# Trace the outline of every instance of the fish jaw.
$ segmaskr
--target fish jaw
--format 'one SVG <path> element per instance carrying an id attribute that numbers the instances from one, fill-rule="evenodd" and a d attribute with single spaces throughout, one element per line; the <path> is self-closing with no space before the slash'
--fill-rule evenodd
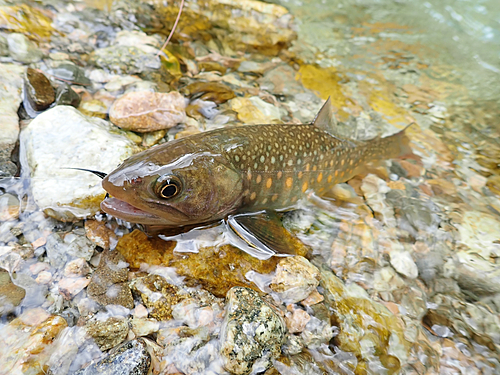
<path id="1" fill-rule="evenodd" d="M 133 223 L 149 225 L 161 225 L 168 226 L 173 224 L 160 217 L 135 207 L 124 201 L 111 197 L 112 198 L 107 198 L 100 203 L 101 210 L 108 214 L 120 219 Z"/>

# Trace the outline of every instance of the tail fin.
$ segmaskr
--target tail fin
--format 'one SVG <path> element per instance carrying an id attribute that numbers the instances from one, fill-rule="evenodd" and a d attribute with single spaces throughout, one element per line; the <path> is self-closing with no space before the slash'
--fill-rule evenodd
<path id="1" fill-rule="evenodd" d="M 399 132 L 391 136 L 387 137 L 392 139 L 394 141 L 394 145 L 399 148 L 398 153 L 394 156 L 403 159 L 413 159 L 417 161 L 417 162 L 421 162 L 421 158 L 414 154 L 412 149 L 410 146 L 410 140 L 407 134 L 409 129 L 415 130 L 417 126 L 416 123 L 412 123 Z"/>

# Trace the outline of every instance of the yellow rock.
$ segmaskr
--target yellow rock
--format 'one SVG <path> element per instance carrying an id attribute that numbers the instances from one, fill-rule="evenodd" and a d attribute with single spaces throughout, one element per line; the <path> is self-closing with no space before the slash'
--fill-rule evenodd
<path id="1" fill-rule="evenodd" d="M 30 38 L 36 40 L 44 40 L 49 39 L 54 30 L 51 25 L 52 24 L 52 20 L 40 11 L 25 4 L 10 6 L 4 6 L 0 7 L 0 29 L 11 32 L 23 33 Z"/>

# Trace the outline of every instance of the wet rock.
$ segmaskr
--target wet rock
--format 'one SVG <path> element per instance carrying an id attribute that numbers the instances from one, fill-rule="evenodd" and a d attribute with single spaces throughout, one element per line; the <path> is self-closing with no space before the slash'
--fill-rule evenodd
<path id="1" fill-rule="evenodd" d="M 275 94 L 291 96 L 307 91 L 296 79 L 297 72 L 293 68 L 288 65 L 282 64 L 266 72 L 264 76 L 258 80 L 261 90 L 265 90 Z"/>
<path id="2" fill-rule="evenodd" d="M 47 256 L 51 265 L 58 268 L 64 266 L 67 262 L 76 258 L 82 258 L 89 261 L 94 253 L 95 245 L 88 240 L 85 236 L 73 233 L 60 234 L 55 232 L 50 234 L 47 238 L 46 248 Z"/>
<path id="3" fill-rule="evenodd" d="M 361 185 L 361 189 L 370 208 L 375 212 L 382 222 L 391 227 L 395 226 L 396 222 L 393 209 L 388 204 L 385 199 L 387 193 L 391 191 L 386 182 L 372 174 L 370 174 L 364 178 Z"/>
<path id="4" fill-rule="evenodd" d="M 5 221 L 14 220 L 19 217 L 20 205 L 19 199 L 15 196 L 11 194 L 7 193 L 0 196 L 0 221 Z M 1 178 L 1 173 L 0 176 Z"/>
<path id="5" fill-rule="evenodd" d="M 497 257 L 500 252 L 500 246 L 497 244 L 500 239 L 500 221 L 496 219 L 496 217 L 480 211 L 467 211 L 461 217 L 461 223 L 457 225 L 460 234 L 461 242 L 470 248 L 470 249 L 486 259 L 492 256 Z"/>
<path id="6" fill-rule="evenodd" d="M 57 87 L 55 101 L 56 105 L 66 105 L 75 107 L 75 108 L 79 106 L 80 102 L 80 97 L 68 84 L 62 84 Z"/>
<path id="7" fill-rule="evenodd" d="M 305 306 L 311 306 L 321 302 L 325 299 L 324 298 L 317 290 L 313 290 L 309 296 L 305 299 L 301 301 L 301 304 Z"/>
<path id="8" fill-rule="evenodd" d="M 163 277 L 156 275 L 148 275 L 148 276 L 134 280 L 131 284 L 132 291 L 142 299 L 144 305 L 148 308 L 150 316 L 160 321 L 172 319 L 172 307 L 188 296 L 181 294 L 180 292 L 180 288 L 167 282 Z"/>
<path id="9" fill-rule="evenodd" d="M 65 277 L 59 281 L 58 286 L 59 292 L 68 300 L 70 300 L 83 290 L 90 283 L 90 279 L 85 277 Z"/>
<path id="10" fill-rule="evenodd" d="M 147 319 L 135 318 L 130 321 L 130 327 L 134 334 L 139 337 L 142 336 L 146 336 L 150 334 L 158 331 L 160 326 L 159 322 L 153 319 Z"/>
<path id="11" fill-rule="evenodd" d="M 167 267 L 174 267 L 180 276 L 186 276 L 187 285 L 199 285 L 219 297 L 223 297 L 232 286 L 243 286 L 258 287 L 246 279 L 245 274 L 252 270 L 261 274 L 267 274 L 275 270 L 277 260 L 275 256 L 263 262 L 240 250 L 228 245 L 219 248 L 213 247 L 201 248 L 198 253 L 190 253 L 187 257 L 183 254 L 174 252 L 175 242 L 166 241 L 153 237 L 149 237 L 139 230 L 135 230 L 131 233 L 123 236 L 119 241 L 116 248 L 123 256 L 133 269 L 139 269 L 142 263 L 150 265 L 161 265 Z M 239 271 L 234 272 L 235 268 Z"/>
<path id="12" fill-rule="evenodd" d="M 88 264 L 85 259 L 82 258 L 78 258 L 67 263 L 64 269 L 64 276 L 69 277 L 76 277 L 85 276 L 92 272 Z"/>
<path id="13" fill-rule="evenodd" d="M 148 374 L 149 368 L 151 364 L 151 357 L 147 350 L 147 347 L 145 343 L 142 339 L 129 341 L 112 350 L 106 357 L 99 361 L 90 365 L 83 369 L 73 374 L 75 375 L 144 375 Z"/>
<path id="14" fill-rule="evenodd" d="M 42 111 L 48 108 L 55 100 L 55 95 L 53 87 L 47 77 L 41 72 L 31 68 L 28 68 L 26 74 L 25 87 L 27 98 L 29 103 L 24 102 L 25 106 L 29 105 L 36 111 Z"/>
<path id="15" fill-rule="evenodd" d="M 134 308 L 133 298 L 127 282 L 128 278 L 128 269 L 123 257 L 118 251 L 112 250 L 105 250 L 98 267 L 94 272 L 87 290 L 89 297 L 103 305 L 115 304 L 123 306 L 130 309 Z"/>
<path id="16" fill-rule="evenodd" d="M 116 132 L 111 132 L 112 128 L 110 124 L 103 120 L 87 117 L 78 112 L 75 108 L 67 106 L 57 106 L 42 113 L 35 119 L 22 131 L 21 138 L 22 161 L 26 160 L 28 165 L 23 165 L 24 170 L 29 170 L 32 178 L 31 185 L 33 197 L 37 205 L 49 215 L 63 221 L 77 220 L 94 214 L 99 211 L 100 202 L 104 199 L 105 193 L 101 186 L 101 179 L 92 174 L 67 168 L 83 168 L 108 172 L 112 170 L 125 159 L 130 156 L 137 150 L 135 145 L 123 135 Z"/>
<path id="17" fill-rule="evenodd" d="M 87 116 L 100 118 L 105 119 L 108 113 L 108 106 L 100 100 L 93 99 L 93 100 L 81 102 L 79 108 L 78 108 L 81 113 Z"/>
<path id="18" fill-rule="evenodd" d="M 418 276 L 418 270 L 417 266 L 412 258 L 410 253 L 406 251 L 396 251 L 390 251 L 390 260 L 391 264 L 396 270 L 398 272 L 409 278 L 414 279 Z"/>
<path id="19" fill-rule="evenodd" d="M 298 333 L 303 332 L 307 324 L 311 319 L 310 315 L 305 311 L 301 309 L 296 309 L 292 312 L 287 312 L 285 319 L 286 325 L 290 333 Z"/>
<path id="20" fill-rule="evenodd" d="M 27 64 L 34 63 L 40 61 L 43 55 L 41 51 L 37 47 L 34 43 L 29 40 L 25 35 L 18 33 L 12 33 L 7 36 L 7 41 L 9 48 L 10 56 L 15 60 Z"/>
<path id="21" fill-rule="evenodd" d="M 117 241 L 116 233 L 111 229 L 107 227 L 105 223 L 95 220 L 85 220 L 85 233 L 88 239 L 98 246 L 104 249 L 109 249 L 111 244 L 113 244 L 113 248 Z"/>
<path id="22" fill-rule="evenodd" d="M 273 291 L 277 292 L 281 300 L 286 304 L 298 302 L 308 297 L 311 293 L 319 284 L 320 275 L 318 269 L 314 266 L 305 258 L 301 256 L 290 257 L 282 258 L 279 262 L 276 269 L 276 274 L 271 283 L 270 287 Z"/>
<path id="23" fill-rule="evenodd" d="M 53 31 L 52 25 L 52 20 L 44 13 L 34 7 L 27 4 L 19 4 L 21 5 L 7 6 L 0 6 L 0 29 L 14 33 L 20 33 L 38 39 L 48 39 Z"/>
<path id="24" fill-rule="evenodd" d="M 118 345 L 124 341 L 128 334 L 129 328 L 127 320 L 122 318 L 112 317 L 105 320 L 94 320 L 87 322 L 85 328 L 89 336 L 91 336 L 102 352 Z"/>
<path id="25" fill-rule="evenodd" d="M 52 69 L 51 72 L 52 76 L 55 78 L 70 84 L 80 85 L 83 86 L 87 86 L 91 84 L 91 82 L 85 75 L 84 71 L 79 67 L 73 64 L 67 63 L 63 63 Z"/>
<path id="26" fill-rule="evenodd" d="M 2 363 L 2 371 L 6 374 L 44 374 L 48 369 L 48 362 L 56 347 L 53 344 L 54 341 L 63 330 L 67 327 L 67 323 L 62 317 L 48 314 L 42 308 L 35 308 L 27 311 L 17 318 L 13 320 L 8 324 L 0 328 L 0 363 Z"/>
<path id="27" fill-rule="evenodd" d="M 20 304 L 24 298 L 26 294 L 24 289 L 14 284 L 11 279 L 10 275 L 8 271 L 0 268 L 0 316 L 8 313 L 14 310 L 14 308 Z"/>
<path id="28" fill-rule="evenodd" d="M 221 344 L 220 351 L 225 369 L 234 374 L 249 374 L 252 370 L 262 371 L 271 366 L 271 360 L 278 358 L 281 354 L 281 346 L 284 340 L 285 330 L 285 325 L 281 317 L 254 291 L 248 288 L 236 287 L 230 290 L 226 297 L 226 315 L 221 328 L 220 338 Z"/>
<path id="29" fill-rule="evenodd" d="M 320 284 L 325 290 L 325 300 L 333 310 L 332 323 L 338 327 L 339 332 L 334 339 L 334 344 L 342 350 L 355 354 L 358 360 L 355 372 L 362 372 L 373 364 L 390 373 L 396 373 L 402 364 L 406 363 L 409 354 L 410 346 L 403 334 L 404 328 L 401 321 L 384 306 L 367 298 L 367 294 L 361 294 L 359 289 L 348 290 L 342 283 L 325 265 L 317 264 L 321 274 Z"/>
<path id="30" fill-rule="evenodd" d="M 22 101 L 23 75 L 24 77 L 25 67 L 12 64 L 0 64 L 1 89 L 0 92 L 0 165 L 4 163 L 11 163 L 10 160 L 11 153 L 18 138 L 19 132 L 19 119 L 17 113 L 19 106 Z M 5 178 L 8 174 L 0 175 L 0 176 Z"/>
<path id="31" fill-rule="evenodd" d="M 8 48 L 8 44 L 6 38 L 0 35 L 0 56 L 7 56 L 9 52 Z"/>
<path id="32" fill-rule="evenodd" d="M 258 97 L 254 96 L 249 98 L 242 98 L 238 97 L 233 99 L 229 102 L 232 110 L 238 113 L 238 119 L 246 124 L 260 124 L 281 123 L 282 110 L 264 101 Z"/>
<path id="33" fill-rule="evenodd" d="M 500 293 L 500 269 L 499 265 L 485 259 L 476 253 L 468 251 L 458 251 L 454 257 L 455 268 L 452 276 L 458 283 L 461 289 L 468 292 L 469 295 L 476 297 Z"/>
<path id="34" fill-rule="evenodd" d="M 178 92 L 160 93 L 145 91 L 140 92 L 131 92 L 118 99 L 113 105 L 110 110 L 110 120 L 116 125 L 127 130 L 142 132 L 154 131 L 171 128 L 181 122 L 185 119 L 185 100 Z"/>
<path id="35" fill-rule="evenodd" d="M 187 96 L 189 96 L 191 100 L 200 99 L 206 101 L 211 101 L 217 104 L 222 104 L 236 96 L 233 90 L 232 90 L 226 85 L 220 82 L 196 82 L 187 86 L 184 90 Z"/>
<path id="36" fill-rule="evenodd" d="M 98 67 L 108 70 L 113 73 L 118 74 L 134 74 L 143 72 L 147 70 L 154 70 L 160 68 L 160 59 L 154 54 L 144 52 L 141 48 L 134 46 L 123 46 L 117 45 L 98 49 L 91 53 L 89 61 Z"/>

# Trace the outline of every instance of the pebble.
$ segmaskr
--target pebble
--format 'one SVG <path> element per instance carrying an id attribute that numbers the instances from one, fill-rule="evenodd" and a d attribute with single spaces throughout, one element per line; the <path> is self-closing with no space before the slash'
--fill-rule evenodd
<path id="1" fill-rule="evenodd" d="M 15 196 L 8 193 L 4 193 L 6 194 L 0 195 L 0 221 L 6 221 L 18 219 L 19 215 L 20 205 L 19 199 Z"/>
<path id="2" fill-rule="evenodd" d="M 129 331 L 129 326 L 126 319 L 117 317 L 111 317 L 105 320 L 91 320 L 84 326 L 89 336 L 93 338 L 95 342 L 99 347 L 100 351 L 104 351 L 112 348 L 123 342 L 127 336 Z"/>
<path id="3" fill-rule="evenodd" d="M 64 276 L 67 277 L 76 277 L 87 276 L 92 271 L 88 264 L 86 260 L 82 258 L 78 258 L 67 263 L 64 269 Z"/>
<path id="4" fill-rule="evenodd" d="M 42 308 L 37 308 L 28 310 L 18 317 L 0 328 L 0 361 L 3 373 L 11 375 L 34 374 L 44 374 L 46 370 L 48 361 L 56 348 L 53 343 L 56 339 L 67 327 L 66 321 L 60 316 L 47 314 Z"/>
<path id="5" fill-rule="evenodd" d="M 28 101 L 24 101 L 25 108 L 29 106 L 36 111 L 42 111 L 48 108 L 55 100 L 55 92 L 48 78 L 41 72 L 31 68 L 28 68 L 26 72 L 25 87 L 25 91 Z"/>
<path id="6" fill-rule="evenodd" d="M 26 293 L 24 289 L 16 285 L 12 282 L 11 277 L 8 271 L 4 269 L 0 268 L 0 316 L 8 313 L 13 311 L 15 307 L 19 305 L 25 297 Z"/>
<path id="7" fill-rule="evenodd" d="M 268 303 L 261 299 L 258 293 L 249 288 L 239 287 L 233 287 L 226 296 L 226 314 L 220 332 L 220 354 L 222 358 L 224 368 L 232 374 L 247 374 L 252 371 L 263 371 L 271 366 L 271 361 L 281 356 L 281 347 L 283 343 L 286 329 L 283 320 Z"/>
<path id="8" fill-rule="evenodd" d="M 86 77 L 84 71 L 79 67 L 71 63 L 62 63 L 50 71 L 53 77 L 66 83 L 71 84 L 86 86 L 90 85 L 91 83 L 90 79 Z"/>
<path id="9" fill-rule="evenodd" d="M 410 253 L 407 251 L 400 251 L 394 250 L 390 252 L 390 262 L 391 264 L 397 272 L 411 279 L 414 279 L 418 277 L 418 268 L 416 264 L 412 258 Z"/>
<path id="10" fill-rule="evenodd" d="M 112 106 L 109 114 L 111 122 L 124 129 L 139 132 L 148 132 L 168 129 L 185 120 L 185 99 L 179 92 L 158 93 L 147 91 L 138 91 L 128 93 L 119 98 Z"/>
<path id="11" fill-rule="evenodd" d="M 146 336 L 150 334 L 154 333 L 158 331 L 160 326 L 159 322 L 153 319 L 135 318 L 130 321 L 130 327 L 136 336 Z"/>
<path id="12" fill-rule="evenodd" d="M 310 315 L 305 311 L 301 309 L 295 309 L 294 311 L 286 314 L 285 320 L 287 328 L 290 333 L 298 333 L 303 332 L 307 324 L 311 319 Z"/>
<path id="13" fill-rule="evenodd" d="M 311 293 L 319 284 L 320 275 L 318 269 L 314 266 L 305 258 L 300 256 L 282 258 L 279 262 L 276 269 L 276 274 L 271 283 L 270 287 L 273 291 L 277 292 L 281 300 L 287 304 L 301 301 L 308 297 Z"/>
<path id="14" fill-rule="evenodd" d="M 82 101 L 78 109 L 83 114 L 87 116 L 100 118 L 105 119 L 108 114 L 108 106 L 99 100 L 94 99 L 89 101 Z"/>
<path id="15" fill-rule="evenodd" d="M 98 246 L 104 249 L 110 249 L 110 243 L 116 242 L 117 238 L 113 230 L 107 227 L 105 223 L 95 220 L 85 220 L 85 233 L 88 239 Z"/>
<path id="16" fill-rule="evenodd" d="M 317 290 L 313 290 L 309 296 L 305 299 L 301 301 L 301 304 L 305 306 L 310 306 L 314 305 L 323 301 L 324 299 L 323 295 L 320 294 Z"/>
<path id="17" fill-rule="evenodd" d="M 0 150 L 5 150 L 6 156 L 0 151 L 0 162 L 10 160 L 10 154 L 13 148 L 13 144 L 17 142 L 19 131 L 19 119 L 17 113 L 19 106 L 22 101 L 22 91 L 24 83 L 23 79 L 26 68 L 18 65 L 0 63 L 0 75 L 1 79 L 0 84 L 1 89 L 0 92 L 0 146 Z"/>
<path id="18" fill-rule="evenodd" d="M 77 220 L 97 213 L 100 209 L 100 202 L 104 199 L 105 193 L 101 186 L 101 179 L 90 173 L 66 168 L 83 168 L 108 172 L 112 170 L 125 159 L 137 151 L 136 145 L 123 135 L 116 132 L 111 133 L 112 126 L 104 120 L 84 116 L 74 108 L 69 106 L 55 106 L 36 117 L 21 133 L 22 166 L 24 170 L 29 170 L 32 178 L 31 183 L 32 194 L 36 204 L 50 216 L 63 221 Z M 86 139 L 85 143 L 80 141 Z"/>
<path id="19" fill-rule="evenodd" d="M 56 90 L 56 96 L 55 101 L 56 105 L 65 105 L 72 106 L 76 108 L 79 106 L 81 100 L 79 95 L 67 84 L 63 83 L 58 86 Z"/>
<path id="20" fill-rule="evenodd" d="M 15 61 L 21 62 L 27 64 L 35 63 L 41 60 L 43 54 L 34 43 L 29 40 L 26 36 L 20 33 L 12 33 L 7 35 L 7 41 L 9 49 L 10 55 Z"/>
<path id="21" fill-rule="evenodd" d="M 155 54 L 145 52 L 140 48 L 136 46 L 130 46 L 117 45 L 108 47 L 97 49 L 90 54 L 90 62 L 99 67 L 116 74 L 134 74 L 143 72 L 149 70 L 154 70 L 159 69 L 161 65 L 159 56 L 158 58 Z"/>
<path id="22" fill-rule="evenodd" d="M 59 281 L 58 286 L 59 292 L 68 300 L 70 300 L 83 290 L 90 283 L 90 279 L 85 277 L 65 277 Z"/>
<path id="23" fill-rule="evenodd" d="M 281 123 L 281 119 L 282 113 L 280 109 L 264 101 L 258 97 L 254 96 L 249 98 L 243 98 L 237 97 L 229 101 L 232 110 L 238 113 L 238 119 L 245 124 L 262 124 Z"/>
<path id="24" fill-rule="evenodd" d="M 148 312 L 147 308 L 143 305 L 141 304 L 137 304 L 139 305 L 136 305 L 132 313 L 132 315 L 136 318 L 147 318 L 148 316 Z"/>
<path id="25" fill-rule="evenodd" d="M 48 259 L 51 265 L 56 268 L 63 267 L 67 262 L 76 258 L 83 258 L 88 261 L 92 257 L 95 247 L 96 246 L 84 236 L 70 232 L 61 237 L 62 234 L 54 232 L 49 235 L 45 246 Z"/>
<path id="26" fill-rule="evenodd" d="M 128 278 L 128 271 L 127 264 L 124 260 L 123 256 L 117 251 L 113 250 L 105 250 L 101 259 L 98 267 L 93 274 L 87 289 L 88 296 L 97 302 L 103 305 L 114 304 L 123 306 L 131 310 L 134 306 L 133 298 L 127 282 Z"/>
<path id="27" fill-rule="evenodd" d="M 74 373 L 74 375 L 147 375 L 151 364 L 151 357 L 147 349 L 145 342 L 141 339 L 136 339 L 122 344 L 111 351 L 106 357 L 99 361 L 91 364 L 85 368 Z"/>
<path id="28" fill-rule="evenodd" d="M 52 280 L 52 273 L 51 273 L 47 271 L 40 271 L 42 272 L 38 273 L 36 280 L 35 278 L 36 283 L 45 285 L 50 283 Z"/>

